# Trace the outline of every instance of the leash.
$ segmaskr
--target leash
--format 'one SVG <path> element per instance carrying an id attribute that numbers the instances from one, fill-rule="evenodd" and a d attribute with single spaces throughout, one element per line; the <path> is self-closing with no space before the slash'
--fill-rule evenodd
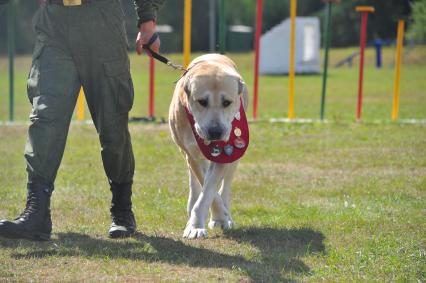
<path id="1" fill-rule="evenodd" d="M 151 49 L 151 46 L 159 36 L 159 35 L 156 31 L 152 36 L 147 44 L 143 44 L 142 48 L 150 52 L 151 56 L 155 59 L 171 67 L 176 70 L 180 70 L 185 72 L 189 71 L 186 69 L 181 65 L 175 64 L 170 61 L 170 60 L 156 52 Z"/>

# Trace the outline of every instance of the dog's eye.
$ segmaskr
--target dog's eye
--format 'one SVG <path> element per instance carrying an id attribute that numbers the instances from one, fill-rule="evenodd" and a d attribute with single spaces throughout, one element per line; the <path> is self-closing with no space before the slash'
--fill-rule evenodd
<path id="1" fill-rule="evenodd" d="M 229 100 L 225 100 L 221 103 L 223 104 L 223 108 L 224 106 L 225 108 L 229 106 L 229 105 L 233 102 Z"/>
<path id="2" fill-rule="evenodd" d="M 199 99 L 198 102 L 202 107 L 207 107 L 208 105 L 208 100 L 206 99 Z"/>

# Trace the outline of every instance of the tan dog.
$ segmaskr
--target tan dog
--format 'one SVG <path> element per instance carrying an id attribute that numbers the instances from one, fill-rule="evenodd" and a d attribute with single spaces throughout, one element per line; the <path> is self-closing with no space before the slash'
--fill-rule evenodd
<path id="1" fill-rule="evenodd" d="M 231 133 L 232 123 L 235 113 L 239 111 L 241 100 L 245 110 L 248 104 L 248 91 L 232 60 L 225 56 L 217 54 L 207 54 L 194 59 L 188 67 L 188 71 L 178 82 L 175 89 L 169 112 L 169 124 L 173 140 L 185 155 L 189 169 L 189 180 L 190 188 L 187 209 L 189 217 L 183 236 L 187 238 L 207 237 L 207 231 L 204 225 L 211 207 L 209 228 L 220 227 L 224 229 L 232 228 L 233 222 L 230 213 L 230 195 L 231 183 L 238 161 L 231 163 L 218 163 L 212 162 L 205 158 L 196 142 L 185 108 L 194 116 L 196 133 L 207 142 L 218 140 L 228 140 Z"/>

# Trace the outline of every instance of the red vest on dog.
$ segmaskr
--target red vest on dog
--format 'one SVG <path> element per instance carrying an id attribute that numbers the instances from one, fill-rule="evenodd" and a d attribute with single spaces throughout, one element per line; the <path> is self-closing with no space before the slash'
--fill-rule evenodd
<path id="1" fill-rule="evenodd" d="M 249 130 L 246 116 L 241 98 L 240 99 L 240 108 L 232 122 L 232 128 L 229 139 L 228 141 L 204 141 L 197 133 L 195 127 L 195 120 L 193 116 L 185 106 L 185 108 L 195 139 L 202 153 L 209 160 L 218 163 L 231 163 L 237 160 L 243 156 L 249 144 Z"/>

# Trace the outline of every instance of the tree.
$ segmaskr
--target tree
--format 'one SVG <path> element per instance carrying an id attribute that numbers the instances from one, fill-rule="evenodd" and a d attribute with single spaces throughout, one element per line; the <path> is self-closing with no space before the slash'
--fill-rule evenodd
<path id="1" fill-rule="evenodd" d="M 419 0 L 412 5 L 412 17 L 414 21 L 411 25 L 408 32 L 407 37 L 411 39 L 416 41 L 423 42 L 426 40 L 426 0 Z"/>
<path id="2" fill-rule="evenodd" d="M 376 11 L 368 16 L 367 40 L 369 41 L 377 38 L 384 39 L 394 39 L 396 36 L 397 26 L 397 22 L 399 18 L 407 16 L 410 12 L 410 5 L 409 0 L 362 0 L 352 1 L 344 0 L 339 4 L 333 5 L 332 26 L 332 31 L 333 35 L 332 40 L 332 46 L 344 46 L 357 45 L 359 41 L 360 27 L 360 13 L 355 11 L 356 6 L 373 6 Z M 316 13 L 317 16 L 322 16 L 323 14 Z"/>

